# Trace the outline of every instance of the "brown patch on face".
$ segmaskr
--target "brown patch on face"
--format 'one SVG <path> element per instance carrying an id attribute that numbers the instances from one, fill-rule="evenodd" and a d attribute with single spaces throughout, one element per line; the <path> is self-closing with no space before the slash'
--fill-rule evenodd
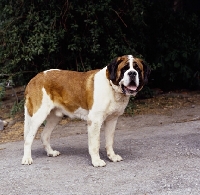
<path id="1" fill-rule="evenodd" d="M 144 67 L 142 63 L 142 60 L 138 58 L 134 58 L 134 62 L 132 63 L 136 62 L 137 66 L 136 69 L 136 71 L 138 66 L 139 70 L 138 72 L 139 74 L 139 82 L 138 91 L 139 91 L 143 88 L 144 84 Z"/>
<path id="2" fill-rule="evenodd" d="M 139 68 L 141 72 L 142 78 L 143 80 L 144 78 L 144 68 L 142 62 L 142 60 L 138 58 L 134 58 L 134 60 L 137 64 L 137 65 Z"/>
<path id="3" fill-rule="evenodd" d="M 125 66 L 128 60 L 128 56 L 121 56 L 123 57 L 119 57 L 113 60 L 107 67 L 106 75 L 107 79 L 111 80 L 114 83 L 112 84 L 118 85 L 118 81 L 120 77 L 121 73 L 121 69 Z"/>
<path id="4" fill-rule="evenodd" d="M 128 56 L 124 56 L 120 57 L 120 60 L 122 61 L 118 66 L 117 70 L 117 74 L 116 81 L 118 81 L 120 77 L 122 68 L 127 64 L 128 60 Z"/>
<path id="5" fill-rule="evenodd" d="M 28 110 L 29 115 L 31 116 L 40 108 L 42 101 L 42 95 L 43 79 L 44 73 L 40 73 L 37 75 L 32 79 L 31 80 L 27 86 L 25 92 L 25 104 Z"/>

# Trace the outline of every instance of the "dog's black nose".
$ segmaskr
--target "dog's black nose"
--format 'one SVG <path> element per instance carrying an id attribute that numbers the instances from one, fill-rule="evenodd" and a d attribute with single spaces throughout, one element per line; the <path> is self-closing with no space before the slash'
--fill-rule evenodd
<path id="1" fill-rule="evenodd" d="M 129 71 L 128 74 L 131 78 L 134 78 L 137 74 L 137 72 L 135 71 Z"/>

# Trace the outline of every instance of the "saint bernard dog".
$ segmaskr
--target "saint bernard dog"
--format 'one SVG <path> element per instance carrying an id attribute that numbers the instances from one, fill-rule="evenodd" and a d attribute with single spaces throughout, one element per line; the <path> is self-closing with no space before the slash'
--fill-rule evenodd
<path id="1" fill-rule="evenodd" d="M 113 149 L 113 143 L 114 133 L 118 117 L 122 115 L 128 103 L 130 95 L 135 96 L 143 87 L 145 83 L 147 83 L 150 70 L 148 66 L 139 58 L 135 58 L 131 55 L 126 55 L 124 56 L 115 58 L 112 62 L 102 69 L 98 70 L 93 70 L 86 72 L 80 72 L 55 69 L 51 69 L 37 74 L 28 84 L 25 91 L 25 112 L 24 135 L 24 155 L 22 159 L 22 164 L 30 165 L 33 161 L 31 155 L 31 146 L 38 129 L 45 119 L 46 121 L 46 125 L 41 135 L 41 139 L 48 156 L 54 157 L 60 155 L 60 152 L 51 148 L 50 143 L 50 136 L 53 130 L 62 118 L 63 114 L 72 118 L 77 117 L 87 121 L 89 154 L 91 155 L 92 165 L 95 167 L 100 167 L 106 165 L 105 161 L 101 159 L 99 154 L 100 142 L 100 131 L 102 124 L 104 124 L 107 156 L 111 161 L 115 162 L 123 160 L 122 157 L 116 154 Z"/>

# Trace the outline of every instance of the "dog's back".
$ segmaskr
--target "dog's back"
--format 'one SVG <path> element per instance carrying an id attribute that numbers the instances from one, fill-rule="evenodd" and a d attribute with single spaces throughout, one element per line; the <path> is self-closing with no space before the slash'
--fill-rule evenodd
<path id="1" fill-rule="evenodd" d="M 27 107 L 29 115 L 32 116 L 41 107 L 44 96 L 44 90 L 46 93 L 55 105 L 55 106 L 62 107 L 68 111 L 73 112 L 80 107 L 84 109 L 89 110 L 92 106 L 93 93 L 94 83 L 93 81 L 95 73 L 99 70 L 95 70 L 87 72 L 80 72 L 61 70 L 50 70 L 38 74 L 29 82 L 26 88 L 25 93 L 25 106 Z"/>

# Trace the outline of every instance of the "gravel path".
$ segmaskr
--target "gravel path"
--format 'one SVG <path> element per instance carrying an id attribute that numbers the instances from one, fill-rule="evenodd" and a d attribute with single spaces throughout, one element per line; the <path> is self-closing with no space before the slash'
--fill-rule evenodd
<path id="1" fill-rule="evenodd" d="M 124 161 L 116 163 L 111 162 L 107 159 L 104 147 L 104 137 L 102 131 L 101 140 L 101 148 L 100 152 L 101 156 L 107 163 L 107 167 L 97 168 L 93 167 L 88 153 L 86 127 L 85 122 L 71 122 L 63 127 L 59 126 L 54 134 L 51 142 L 53 147 L 63 154 L 55 158 L 46 156 L 40 140 L 35 140 L 32 149 L 33 164 L 29 166 L 21 165 L 21 160 L 23 153 L 23 141 L 0 144 L 0 195 L 46 195 L 81 194 L 96 195 L 100 194 L 107 195 L 147 195 L 151 194 L 156 195 L 200 195 L 200 120 L 193 120 L 196 115 L 190 115 L 191 120 L 187 120 L 183 118 L 178 119 L 172 116 L 144 115 L 133 117 L 121 117 L 118 122 L 115 139 L 115 151 L 122 156 Z M 63 131 L 71 131 L 75 128 L 79 128 L 81 133 L 76 135 L 69 135 L 64 137 L 58 136 Z M 196 108 L 197 113 L 200 108 Z"/>

